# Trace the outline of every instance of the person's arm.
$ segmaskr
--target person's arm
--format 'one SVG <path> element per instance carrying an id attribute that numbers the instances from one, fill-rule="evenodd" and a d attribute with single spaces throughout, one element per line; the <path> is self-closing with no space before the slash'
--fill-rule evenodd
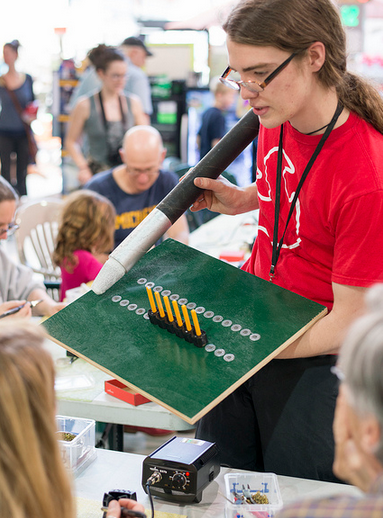
<path id="1" fill-rule="evenodd" d="M 196 212 L 202 209 L 207 208 L 212 211 L 230 215 L 235 215 L 251 211 L 259 208 L 257 192 L 257 188 L 255 183 L 245 187 L 239 187 L 231 183 L 221 176 L 216 181 L 208 178 L 199 177 L 194 180 L 194 184 L 205 191 L 190 208 L 191 211 Z"/>
<path id="2" fill-rule="evenodd" d="M 299 338 L 277 356 L 278 359 L 285 358 L 292 358 L 307 357 L 325 354 L 336 354 L 343 340 L 345 333 L 353 320 L 363 312 L 364 304 L 364 299 L 366 288 L 338 284 L 332 283 L 334 298 L 334 303 L 332 311 L 318 321 Z"/>
<path id="3" fill-rule="evenodd" d="M 137 96 L 130 94 L 130 97 L 132 113 L 134 117 L 135 125 L 150 125 L 150 118 L 143 110 L 142 104 L 140 99 Z"/>
<path id="4" fill-rule="evenodd" d="M 188 244 L 189 240 L 189 229 L 186 216 L 182 215 L 168 230 L 165 235 L 166 238 L 171 238 L 184 244 Z"/>
<path id="5" fill-rule="evenodd" d="M 84 125 L 90 114 L 90 102 L 88 98 L 83 98 L 78 101 L 69 118 L 68 126 L 65 141 L 65 148 L 75 163 L 79 170 L 78 179 L 83 186 L 92 176 L 92 173 L 78 143 L 78 141 L 83 131 Z"/>
<path id="6" fill-rule="evenodd" d="M 362 491 L 366 492 L 370 491 L 378 477 L 382 476 L 383 472 L 383 466 L 372 453 L 362 450 L 359 441 L 355 441 L 353 437 L 349 421 L 347 394 L 345 392 L 346 388 L 341 384 L 337 400 L 333 425 L 334 438 L 335 442 L 335 457 L 333 467 L 334 474 L 341 479 L 348 483 L 359 487 Z M 377 422 L 375 424 L 376 429 L 381 428 Z M 377 419 L 371 416 L 372 419 Z"/>
<path id="7" fill-rule="evenodd" d="M 28 294 L 28 301 L 38 300 L 42 299 L 41 303 L 37 305 L 33 313 L 37 315 L 51 316 L 59 311 L 65 307 L 67 303 L 58 302 L 54 301 L 47 293 L 44 289 L 36 288 Z"/>
<path id="8" fill-rule="evenodd" d="M 88 96 L 92 93 L 102 88 L 102 83 L 98 76 L 96 70 L 91 64 L 83 73 L 80 78 L 79 82 L 73 92 L 70 99 L 69 103 L 69 107 L 70 111 L 72 111 L 80 98 L 84 96 Z"/>

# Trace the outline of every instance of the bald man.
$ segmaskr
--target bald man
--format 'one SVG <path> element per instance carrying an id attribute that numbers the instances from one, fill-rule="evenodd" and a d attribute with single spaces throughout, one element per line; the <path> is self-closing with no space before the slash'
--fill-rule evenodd
<path id="1" fill-rule="evenodd" d="M 166 153 L 160 133 L 154 127 L 141 125 L 132 128 L 126 132 L 123 142 L 123 148 L 119 150 L 124 164 L 97 174 L 84 187 L 97 192 L 108 198 L 115 205 L 116 215 L 115 247 L 119 245 L 175 186 L 178 182 L 178 178 L 173 172 L 160 170 Z M 182 215 L 168 230 L 165 237 L 170 237 L 185 244 L 188 244 L 189 231 L 186 216 Z"/>

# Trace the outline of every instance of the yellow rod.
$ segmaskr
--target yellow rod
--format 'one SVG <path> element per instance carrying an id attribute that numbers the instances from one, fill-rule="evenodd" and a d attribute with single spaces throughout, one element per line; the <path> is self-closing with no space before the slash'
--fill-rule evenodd
<path id="1" fill-rule="evenodd" d="M 198 320 L 197 314 L 195 310 L 193 309 L 192 308 L 191 313 L 193 322 L 195 330 L 195 332 L 197 336 L 201 336 L 201 331 Z"/>
<path id="2" fill-rule="evenodd" d="M 184 318 L 184 320 L 186 325 L 186 329 L 189 333 L 192 329 L 191 324 L 188 312 L 186 306 L 187 305 L 182 305 L 181 307 Z"/>
<path id="3" fill-rule="evenodd" d="M 155 295 L 155 297 L 158 309 L 159 309 L 160 316 L 161 318 L 165 317 L 165 313 L 162 304 L 159 292 L 156 291 L 154 295 Z"/>
<path id="4" fill-rule="evenodd" d="M 174 320 L 173 314 L 171 308 L 168 296 L 165 296 L 163 297 L 167 313 L 169 322 L 173 322 Z"/>
<path id="5" fill-rule="evenodd" d="M 153 313 L 156 313 L 157 311 L 157 307 L 156 307 L 151 288 L 147 287 L 146 288 L 147 292 L 151 309 Z"/>
<path id="6" fill-rule="evenodd" d="M 174 312 L 178 326 L 181 327 L 183 326 L 183 323 L 179 309 L 179 307 L 177 301 L 173 300 L 172 303 L 173 306 Z"/>

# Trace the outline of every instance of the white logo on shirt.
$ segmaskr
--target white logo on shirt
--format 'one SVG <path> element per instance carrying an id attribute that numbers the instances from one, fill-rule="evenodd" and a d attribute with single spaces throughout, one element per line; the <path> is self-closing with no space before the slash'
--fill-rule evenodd
<path id="1" fill-rule="evenodd" d="M 257 183 L 259 199 L 266 203 L 272 203 L 272 187 L 269 179 L 268 166 L 268 161 L 273 154 L 278 152 L 278 147 L 274 147 L 264 156 L 264 173 L 257 167 Z M 295 194 L 295 189 L 290 192 L 289 180 L 291 176 L 296 174 L 295 168 L 291 160 L 283 149 L 283 162 L 284 166 L 282 172 L 282 186 L 281 199 L 285 196 L 291 204 Z M 282 248 L 292 249 L 300 246 L 301 241 L 300 234 L 300 226 L 301 210 L 299 196 L 298 197 L 294 211 L 289 223 L 289 229 L 293 228 L 293 223 L 295 220 L 295 232 L 296 238 L 293 243 L 286 243 L 287 235 L 286 234 Z M 272 236 L 270 236 L 268 231 L 264 226 L 259 226 L 257 230 L 264 232 L 269 238 L 272 246 Z M 284 220 L 286 220 L 288 213 L 286 212 Z M 280 232 L 284 232 L 284 228 L 280 228 Z M 293 233 L 290 232 L 290 238 Z M 276 167 L 274 163 L 272 167 Z M 281 237 L 282 233 L 278 236 Z"/>

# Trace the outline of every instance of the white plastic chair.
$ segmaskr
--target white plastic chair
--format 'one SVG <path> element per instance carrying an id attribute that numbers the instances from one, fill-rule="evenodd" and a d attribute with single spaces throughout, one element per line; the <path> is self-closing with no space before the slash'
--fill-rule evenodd
<path id="1" fill-rule="evenodd" d="M 15 223 L 20 226 L 15 235 L 18 254 L 21 263 L 27 265 L 35 272 L 43 275 L 47 288 L 53 280 L 54 285 L 52 286 L 57 288 L 61 279 L 61 269 L 53 264 L 52 258 L 58 231 L 58 224 L 59 216 L 62 205 L 62 200 L 58 198 L 46 199 L 22 205 L 17 211 Z"/>

